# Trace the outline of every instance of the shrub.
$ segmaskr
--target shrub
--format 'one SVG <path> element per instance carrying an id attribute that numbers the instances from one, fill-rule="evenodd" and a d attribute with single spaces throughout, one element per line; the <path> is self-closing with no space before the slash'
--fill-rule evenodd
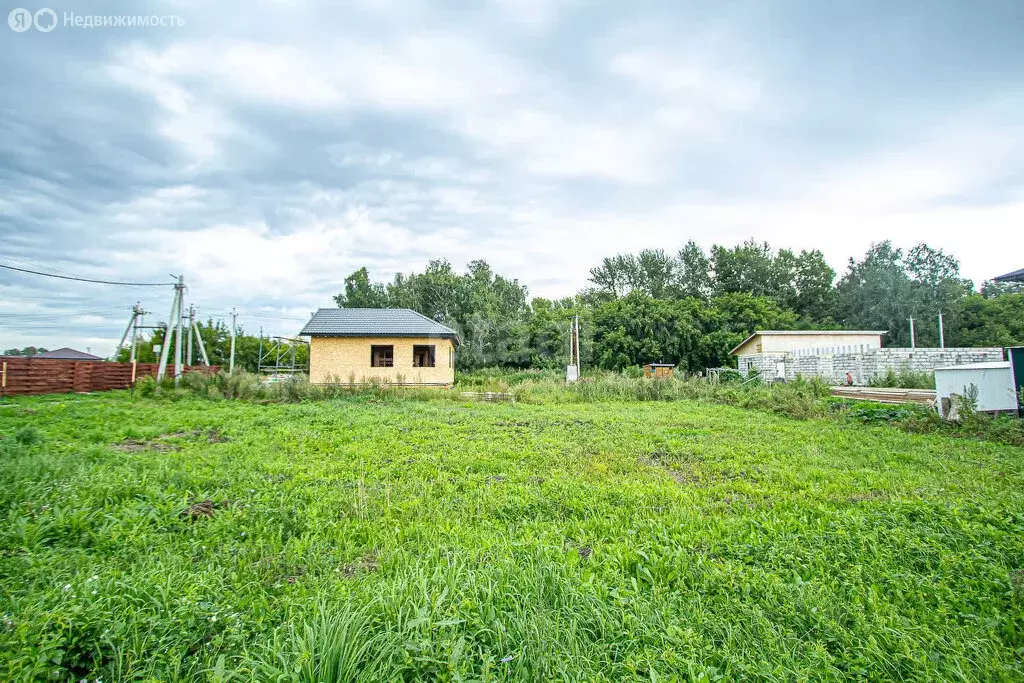
<path id="1" fill-rule="evenodd" d="M 934 372 L 917 372 L 904 367 L 897 372 L 890 368 L 884 374 L 873 376 L 867 384 L 872 387 L 883 388 L 928 389 L 935 389 Z"/>
<path id="2" fill-rule="evenodd" d="M 157 388 L 156 380 L 151 376 L 146 376 L 136 381 L 135 385 L 135 389 L 141 397 L 149 398 L 155 395 Z"/>
<path id="3" fill-rule="evenodd" d="M 30 446 L 41 442 L 42 438 L 41 434 L 37 428 L 31 425 L 26 425 L 19 428 L 14 435 L 14 440 L 18 443 L 24 446 Z"/>

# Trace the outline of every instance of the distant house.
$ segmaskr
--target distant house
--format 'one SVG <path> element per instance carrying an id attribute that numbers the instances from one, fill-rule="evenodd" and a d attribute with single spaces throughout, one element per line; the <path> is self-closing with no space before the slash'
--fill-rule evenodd
<path id="1" fill-rule="evenodd" d="M 409 309 L 323 308 L 317 311 L 299 334 L 310 337 L 310 382 L 315 383 L 368 384 L 377 382 L 393 384 L 429 386 L 451 386 L 454 381 L 454 353 L 460 341 L 455 330 Z"/>
<path id="2" fill-rule="evenodd" d="M 66 360 L 91 361 L 103 361 L 103 358 L 67 347 L 63 348 L 42 352 L 34 356 L 34 358 L 41 359 Z"/>
<path id="3" fill-rule="evenodd" d="M 732 355 L 742 356 L 766 353 L 783 353 L 797 350 L 848 347 L 863 347 L 871 349 L 881 348 L 882 343 L 881 338 L 887 332 L 881 331 L 819 330 L 801 330 L 797 331 L 756 331 L 748 337 L 731 351 Z"/>
<path id="4" fill-rule="evenodd" d="M 1024 269 L 1021 269 L 993 278 L 997 282 L 1015 282 L 1024 283 Z"/>

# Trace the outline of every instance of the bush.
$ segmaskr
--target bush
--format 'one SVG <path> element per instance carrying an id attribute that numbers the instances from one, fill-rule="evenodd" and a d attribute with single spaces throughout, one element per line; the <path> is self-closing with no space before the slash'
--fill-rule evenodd
<path id="1" fill-rule="evenodd" d="M 141 397 L 149 398 L 155 395 L 157 388 L 157 384 L 155 380 L 152 376 L 145 376 L 137 381 L 135 384 L 135 389 Z"/>
<path id="2" fill-rule="evenodd" d="M 916 372 L 904 367 L 897 372 L 890 368 L 886 373 L 872 377 L 867 384 L 871 387 L 882 388 L 923 389 L 935 389 L 934 372 Z"/>
<path id="3" fill-rule="evenodd" d="M 38 443 L 42 441 L 42 437 L 41 434 L 37 428 L 31 425 L 26 425 L 19 428 L 14 435 L 14 440 L 18 443 L 24 446 L 30 446 Z"/>

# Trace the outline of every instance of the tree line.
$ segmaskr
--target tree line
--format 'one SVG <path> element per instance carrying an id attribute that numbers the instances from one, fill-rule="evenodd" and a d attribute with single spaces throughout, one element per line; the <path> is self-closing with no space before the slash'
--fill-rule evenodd
<path id="1" fill-rule="evenodd" d="M 341 307 L 410 308 L 455 328 L 463 339 L 457 365 L 464 371 L 488 366 L 557 368 L 566 364 L 569 318 L 580 315 L 582 363 L 613 369 L 655 361 L 672 362 L 687 370 L 736 365 L 729 351 L 756 329 L 875 329 L 885 331 L 886 346 L 910 346 L 909 318 L 914 317 L 917 346 L 939 346 L 938 315 L 943 314 L 946 346 L 1006 346 L 1024 344 L 1024 290 L 1019 286 L 985 282 L 979 291 L 962 275 L 956 257 L 922 243 L 905 252 L 888 241 L 873 244 L 860 259 L 850 258 L 846 271 L 840 278 L 818 250 L 775 250 L 767 243 L 750 240 L 731 247 L 715 244 L 707 252 L 691 240 L 675 253 L 652 249 L 608 257 L 590 270 L 589 285 L 575 296 L 558 299 L 532 298 L 518 280 L 495 273 L 484 260 L 471 261 L 464 272 L 457 272 L 447 260 L 432 260 L 422 273 L 396 274 L 391 283 L 373 282 L 364 266 L 348 276 L 334 302 Z"/>
<path id="2" fill-rule="evenodd" d="M 816 249 L 797 252 L 750 240 L 731 247 L 714 244 L 707 252 L 692 240 L 674 253 L 655 248 L 607 257 L 590 270 L 588 286 L 574 296 L 554 299 L 531 296 L 518 280 L 496 273 L 484 260 L 471 261 L 461 273 L 445 260 L 431 260 L 422 272 L 396 274 L 390 282 L 374 282 L 364 266 L 350 274 L 334 300 L 339 307 L 410 308 L 457 330 L 463 342 L 456 359 L 460 371 L 485 367 L 558 368 L 567 363 L 569 320 L 576 315 L 580 317 L 582 363 L 616 370 L 653 361 L 677 363 L 684 370 L 736 366 L 729 351 L 756 329 L 875 329 L 885 331 L 886 346 L 910 346 L 909 317 L 914 317 L 917 346 L 939 346 L 938 313 L 943 313 L 946 346 L 1008 346 L 1024 344 L 1024 287 L 984 282 L 979 290 L 961 276 L 957 258 L 923 243 L 905 251 L 886 241 L 873 244 L 861 258 L 851 258 L 840 277 Z M 225 321 L 210 319 L 199 327 L 212 365 L 229 366 L 230 331 Z M 261 339 L 238 328 L 236 336 L 236 367 L 256 372 Z M 163 342 L 164 329 L 158 329 L 138 346 L 139 362 L 157 362 L 154 346 Z M 308 363 L 308 347 L 299 346 L 297 360 Z M 123 348 L 116 359 L 127 360 L 129 351 Z"/>

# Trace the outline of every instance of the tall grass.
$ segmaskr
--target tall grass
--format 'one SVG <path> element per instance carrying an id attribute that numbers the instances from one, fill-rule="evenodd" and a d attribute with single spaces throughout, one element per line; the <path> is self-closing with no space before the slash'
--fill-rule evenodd
<path id="1" fill-rule="evenodd" d="M 222 399 L 258 402 L 293 403 L 308 401 L 320 401 L 346 397 L 383 400 L 393 398 L 425 400 L 456 397 L 451 390 L 439 387 L 410 387 L 381 384 L 356 386 L 338 383 L 312 384 L 305 375 L 297 375 L 293 378 L 276 382 L 269 382 L 262 376 L 242 371 L 231 374 L 224 372 L 213 375 L 194 373 L 184 374 L 177 386 L 172 379 L 165 379 L 159 386 L 150 378 L 142 379 L 135 388 L 144 398 L 153 396 L 173 400 L 189 397 L 197 397 L 216 400 Z"/>
<path id="2" fill-rule="evenodd" d="M 1003 416 L 996 419 L 980 413 L 954 424 L 943 420 L 932 410 L 895 410 L 875 404 L 853 403 L 830 398 L 830 386 L 816 378 L 767 385 L 760 382 L 743 382 L 733 379 L 718 382 L 699 376 L 679 375 L 667 378 L 648 378 L 628 372 L 592 371 L 576 383 L 567 386 L 560 371 L 515 371 L 506 377 L 494 369 L 458 375 L 454 389 L 386 385 L 356 386 L 341 384 L 311 384 L 304 375 L 288 381 L 268 383 L 261 376 L 245 373 L 207 375 L 196 373 L 185 375 L 176 388 L 171 380 L 158 387 L 148 377 L 137 386 L 139 394 L 175 400 L 196 396 L 211 400 L 231 399 L 261 403 L 298 403 L 342 399 L 379 402 L 398 401 L 465 400 L 462 391 L 488 391 L 505 393 L 514 401 L 532 404 L 575 404 L 613 402 L 656 402 L 689 401 L 726 405 L 781 414 L 800 419 L 827 417 L 868 423 L 887 422 L 913 432 L 947 432 L 1018 445 L 1024 443 L 1024 421 Z M 911 373 L 900 376 L 904 384 L 912 384 L 920 376 Z"/>
<path id="3" fill-rule="evenodd" d="M 820 381 L 799 379 L 793 382 L 765 385 L 760 383 L 714 382 L 701 376 L 661 378 L 631 377 L 624 373 L 596 372 L 576 383 L 566 386 L 563 381 L 545 378 L 527 380 L 511 389 L 517 400 L 533 403 L 564 403 L 618 401 L 699 401 L 772 411 L 800 418 L 806 418 L 824 414 L 826 407 L 821 400 L 829 395 L 829 387 Z"/>
<path id="4" fill-rule="evenodd" d="M 647 378 L 626 373 L 595 371 L 577 383 L 566 385 L 561 373 L 553 371 L 521 371 L 505 376 L 491 370 L 458 376 L 455 389 L 385 386 L 358 387 L 340 384 L 310 384 L 305 376 L 275 383 L 267 383 L 259 376 L 247 373 L 207 375 L 196 373 L 185 375 L 177 387 L 166 381 L 162 387 L 140 383 L 140 394 L 157 395 L 173 399 L 192 395 L 210 399 L 233 399 L 260 402 L 295 402 L 328 400 L 345 397 L 404 400 L 461 399 L 461 391 L 490 391 L 507 393 L 515 400 L 533 404 L 639 401 L 702 401 L 765 410 L 805 418 L 825 414 L 825 407 L 821 399 L 828 396 L 828 386 L 818 380 L 800 380 L 768 386 L 760 383 L 714 382 L 702 377 Z"/>

